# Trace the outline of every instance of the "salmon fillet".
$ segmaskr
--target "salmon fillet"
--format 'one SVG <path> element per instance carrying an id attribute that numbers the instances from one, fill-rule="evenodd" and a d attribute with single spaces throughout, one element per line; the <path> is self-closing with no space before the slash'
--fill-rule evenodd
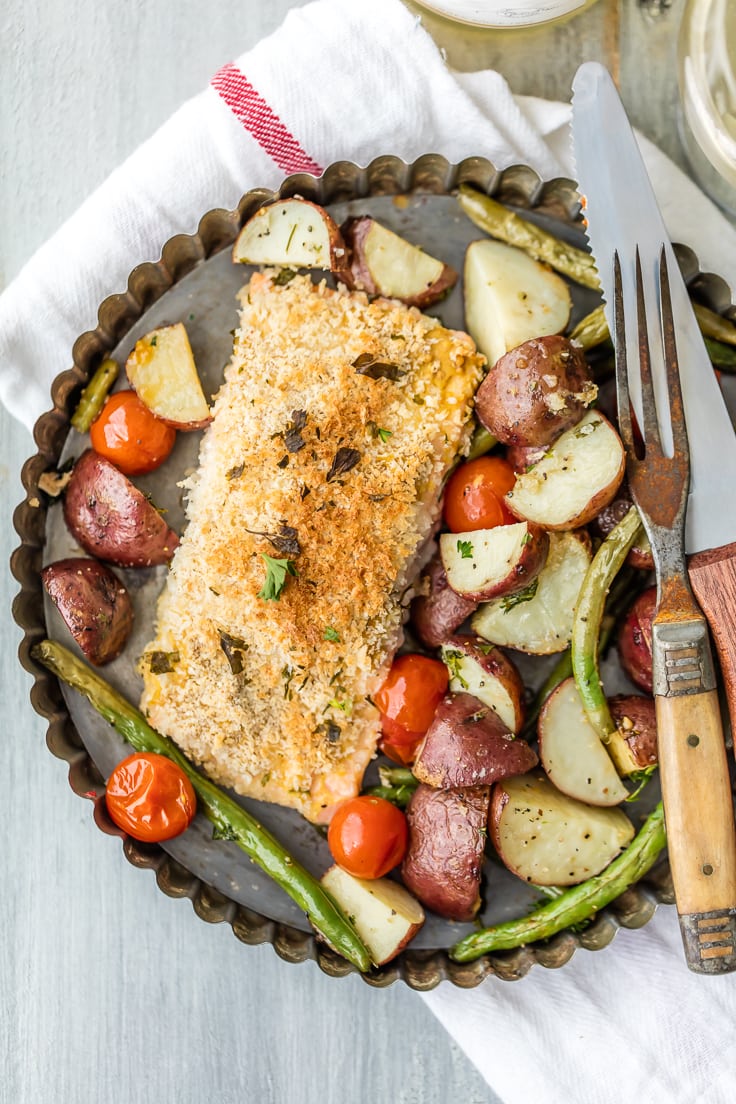
<path id="1" fill-rule="evenodd" d="M 300 275 L 281 287 L 266 273 L 254 275 L 241 294 L 242 309 L 233 354 L 201 447 L 198 472 L 188 481 L 187 524 L 158 605 L 156 635 L 141 660 L 144 688 L 141 706 L 153 725 L 171 738 L 214 779 L 248 796 L 293 807 L 314 822 L 328 822 L 336 804 L 356 793 L 379 736 L 379 714 L 371 700 L 399 644 L 412 581 L 437 519 L 443 480 L 469 441 L 472 401 L 484 364 L 471 339 L 399 303 L 326 287 Z M 279 599 L 263 597 L 268 565 L 263 555 L 288 562 Z"/>

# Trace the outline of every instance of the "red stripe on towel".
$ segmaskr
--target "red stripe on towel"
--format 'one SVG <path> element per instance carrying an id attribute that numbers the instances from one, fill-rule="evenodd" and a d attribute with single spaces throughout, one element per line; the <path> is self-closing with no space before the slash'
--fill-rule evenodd
<path id="1" fill-rule="evenodd" d="M 322 167 L 312 160 L 269 105 L 251 84 L 242 72 L 231 63 L 222 67 L 212 78 L 211 84 L 242 124 L 252 135 L 280 168 L 287 173 L 303 172 L 318 176 L 323 172 Z"/>

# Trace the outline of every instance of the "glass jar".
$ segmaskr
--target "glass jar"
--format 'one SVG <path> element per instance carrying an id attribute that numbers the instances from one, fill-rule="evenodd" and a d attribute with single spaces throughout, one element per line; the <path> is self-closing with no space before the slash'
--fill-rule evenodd
<path id="1" fill-rule="evenodd" d="M 681 104 L 681 136 L 695 176 L 705 191 L 731 214 L 736 216 L 736 2 L 732 0 L 688 0 L 680 32 L 678 72 Z"/>
<path id="2" fill-rule="evenodd" d="M 527 27 L 555 21 L 591 6 L 596 0 L 414 0 L 419 5 L 434 13 L 459 22 L 480 27 L 509 29 Z"/>

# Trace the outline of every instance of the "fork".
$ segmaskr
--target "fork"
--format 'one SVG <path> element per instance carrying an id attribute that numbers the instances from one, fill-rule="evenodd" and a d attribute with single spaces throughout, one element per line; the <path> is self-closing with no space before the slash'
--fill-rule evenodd
<path id="1" fill-rule="evenodd" d="M 641 260 L 637 245 L 635 259 L 642 442 L 635 441 L 629 383 L 637 379 L 627 360 L 623 280 L 619 255 L 614 255 L 614 329 L 619 427 L 627 455 L 627 473 L 631 492 L 653 549 L 659 597 L 652 630 L 653 673 L 660 771 L 671 869 L 687 966 L 696 973 L 717 974 L 736 971 L 736 828 L 721 718 L 706 621 L 690 589 L 685 563 L 684 530 L 689 480 L 689 451 L 680 383 L 666 252 L 663 246 L 659 258 L 659 302 L 654 309 L 645 300 Z M 648 324 L 656 315 L 664 359 L 669 410 L 658 409 L 652 377 Z M 666 455 L 661 441 L 669 421 L 673 448 L 671 456 Z"/>

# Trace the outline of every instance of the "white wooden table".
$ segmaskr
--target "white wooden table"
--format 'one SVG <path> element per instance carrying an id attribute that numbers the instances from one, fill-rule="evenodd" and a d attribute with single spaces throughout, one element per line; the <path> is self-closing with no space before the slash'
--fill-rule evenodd
<path id="1" fill-rule="evenodd" d="M 0 761 L 3 890 L 0 899 L 0 1100 L 4 1104 L 191 1104 L 196 1101 L 317 1104 L 487 1102 L 496 1098 L 416 996 L 401 985 L 375 992 L 355 977 L 335 982 L 312 965 L 288 966 L 267 946 L 253 949 L 239 944 L 228 927 L 213 928 L 198 920 L 187 901 L 174 902 L 158 892 L 153 876 L 128 866 L 117 842 L 95 828 L 89 804 L 79 800 L 67 785 L 64 766 L 44 750 L 45 723 L 30 709 L 28 679 L 14 656 L 20 635 L 9 617 L 15 586 L 6 567 L 1 568 L 0 684 L 3 715 Z M 5 0 L 0 15 L 0 130 L 3 152 L 0 174 L 0 288 L 32 252 L 111 170 L 219 67 L 279 24 L 291 0 L 220 0 L 216 5 L 194 0 Z M 678 160 L 682 160 L 674 124 L 674 39 L 682 0 L 656 20 L 635 0 L 601 0 L 592 10 L 564 25 L 519 37 L 461 30 L 429 15 L 425 21 L 457 68 L 498 67 L 518 91 L 564 99 L 579 60 L 600 57 L 616 72 L 635 122 Z M 0 563 L 5 564 L 16 541 L 9 519 L 21 496 L 18 469 L 33 449 L 29 434 L 0 409 Z"/>

